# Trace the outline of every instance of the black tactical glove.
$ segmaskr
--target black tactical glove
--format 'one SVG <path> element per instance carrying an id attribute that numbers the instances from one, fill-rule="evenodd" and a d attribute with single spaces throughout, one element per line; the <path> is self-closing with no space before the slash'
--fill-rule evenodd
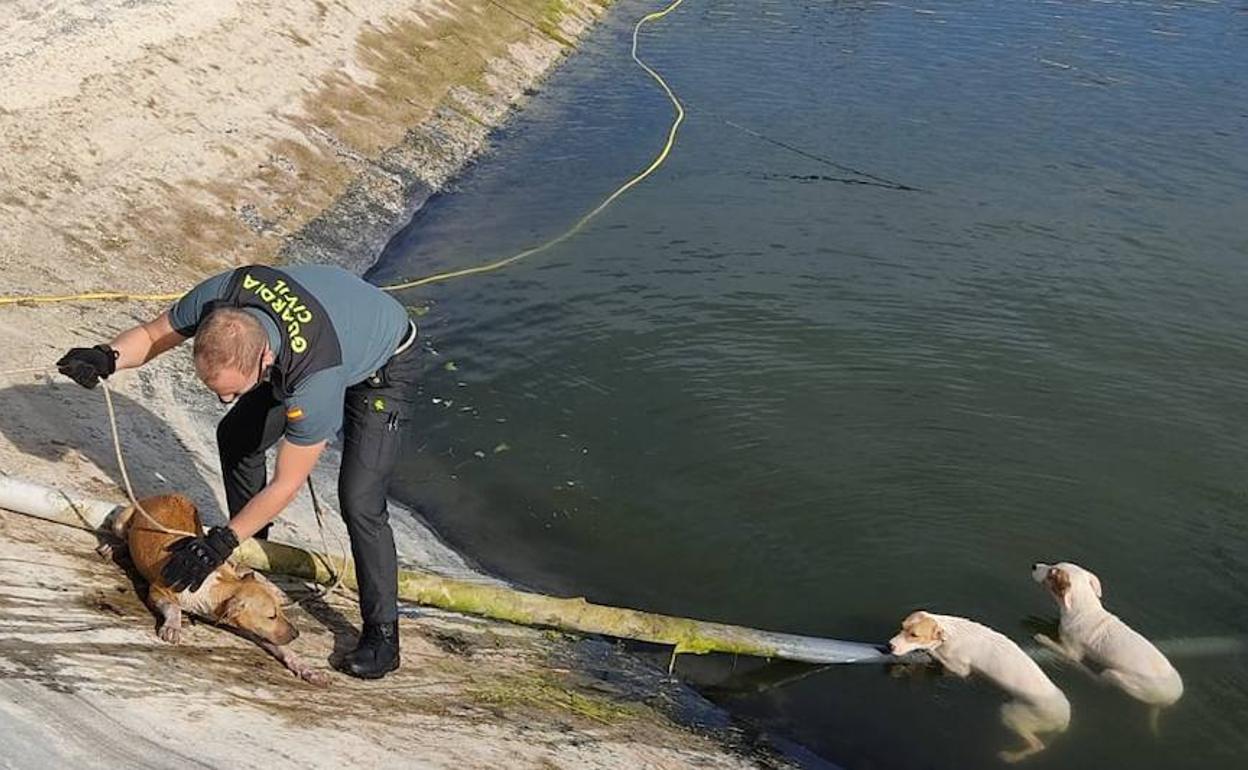
<path id="1" fill-rule="evenodd" d="M 97 345 L 91 348 L 72 348 L 56 364 L 60 373 L 69 377 L 85 388 L 95 388 L 100 378 L 106 378 L 115 372 L 118 353 L 107 345 Z"/>
<path id="2" fill-rule="evenodd" d="M 223 564 L 240 542 L 230 528 L 217 526 L 210 529 L 206 535 L 198 537 L 185 537 L 171 544 L 168 549 L 172 555 L 161 571 L 162 579 L 175 591 L 189 590 L 196 591 L 213 571 Z"/>

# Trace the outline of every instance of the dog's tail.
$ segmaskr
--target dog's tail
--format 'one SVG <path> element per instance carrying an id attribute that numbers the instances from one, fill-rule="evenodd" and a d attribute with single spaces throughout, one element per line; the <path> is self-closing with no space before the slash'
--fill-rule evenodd
<path id="1" fill-rule="evenodd" d="M 1160 719 L 1163 709 L 1161 705 L 1153 704 L 1149 710 L 1149 729 L 1154 738 L 1160 738 Z"/>
<path id="2" fill-rule="evenodd" d="M 136 512 L 136 506 L 132 503 L 114 514 L 108 524 L 108 530 L 117 538 L 123 541 L 127 539 L 128 532 L 130 524 Z"/>

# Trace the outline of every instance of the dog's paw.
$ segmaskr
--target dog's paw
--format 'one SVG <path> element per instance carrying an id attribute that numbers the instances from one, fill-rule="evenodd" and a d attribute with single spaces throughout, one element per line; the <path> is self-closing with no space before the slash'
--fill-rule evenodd
<path id="1" fill-rule="evenodd" d="M 1056 652 L 1068 657 L 1069 656 L 1062 644 L 1055 639 L 1043 633 L 1038 633 L 1033 636 L 1033 640 L 1051 651 Z"/>
<path id="2" fill-rule="evenodd" d="M 1002 751 L 998 753 L 998 757 L 1001 761 L 1009 764 L 1013 764 L 1018 762 L 1026 756 L 1027 756 L 1029 752 L 1017 751 Z"/>
<path id="3" fill-rule="evenodd" d="M 896 679 L 929 677 L 942 675 L 939 667 L 931 661 L 917 660 L 904 660 L 885 664 L 885 670 L 888 676 Z"/>
<path id="4" fill-rule="evenodd" d="M 124 568 L 133 567 L 133 562 L 130 556 L 128 544 L 121 542 L 103 542 L 95 549 L 98 555 L 104 560 L 112 561 Z"/>
<path id="5" fill-rule="evenodd" d="M 182 631 L 180 627 L 165 625 L 159 628 L 158 633 L 159 638 L 163 641 L 175 645 L 180 643 L 182 635 Z"/>
<path id="6" fill-rule="evenodd" d="M 328 674 L 322 670 L 306 667 L 296 672 L 292 672 L 302 680 L 312 685 L 319 687 L 328 687 L 330 683 L 330 678 Z"/>

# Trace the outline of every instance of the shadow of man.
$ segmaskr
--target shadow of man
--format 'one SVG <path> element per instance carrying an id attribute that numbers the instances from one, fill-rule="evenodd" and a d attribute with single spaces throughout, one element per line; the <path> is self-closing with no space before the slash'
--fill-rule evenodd
<path id="1" fill-rule="evenodd" d="M 336 608 L 331 605 L 314 590 L 310 591 L 287 579 L 274 576 L 274 582 L 296 601 L 301 609 L 332 633 L 333 647 L 326 661 L 335 668 L 346 653 L 354 649 L 359 640 L 359 633 L 356 627 Z"/>

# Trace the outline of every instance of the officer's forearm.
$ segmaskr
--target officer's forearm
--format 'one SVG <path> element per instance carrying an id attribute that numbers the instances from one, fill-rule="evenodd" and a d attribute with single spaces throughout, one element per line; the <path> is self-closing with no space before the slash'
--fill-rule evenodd
<path id="1" fill-rule="evenodd" d="M 277 459 L 274 474 L 268 485 L 259 493 L 231 520 L 230 525 L 240 541 L 252 536 L 280 514 L 293 499 L 310 474 L 326 443 L 322 441 L 311 445 L 296 445 L 284 439 L 278 445 Z"/>
<path id="2" fill-rule="evenodd" d="M 118 370 L 137 367 L 147 362 L 152 356 L 153 341 L 146 331 L 143 325 L 132 328 L 121 333 L 108 344 L 118 353 L 116 364 Z"/>
<path id="3" fill-rule="evenodd" d="M 231 519 L 229 526 L 241 542 L 252 536 L 278 516 L 294 498 L 298 488 L 289 489 L 273 484 L 269 484 L 247 503 L 239 513 Z"/>
<path id="4" fill-rule="evenodd" d="M 178 345 L 186 339 L 173 330 L 168 311 L 153 320 L 120 333 L 109 345 L 118 353 L 116 368 L 123 369 L 141 366 L 162 353 Z"/>

